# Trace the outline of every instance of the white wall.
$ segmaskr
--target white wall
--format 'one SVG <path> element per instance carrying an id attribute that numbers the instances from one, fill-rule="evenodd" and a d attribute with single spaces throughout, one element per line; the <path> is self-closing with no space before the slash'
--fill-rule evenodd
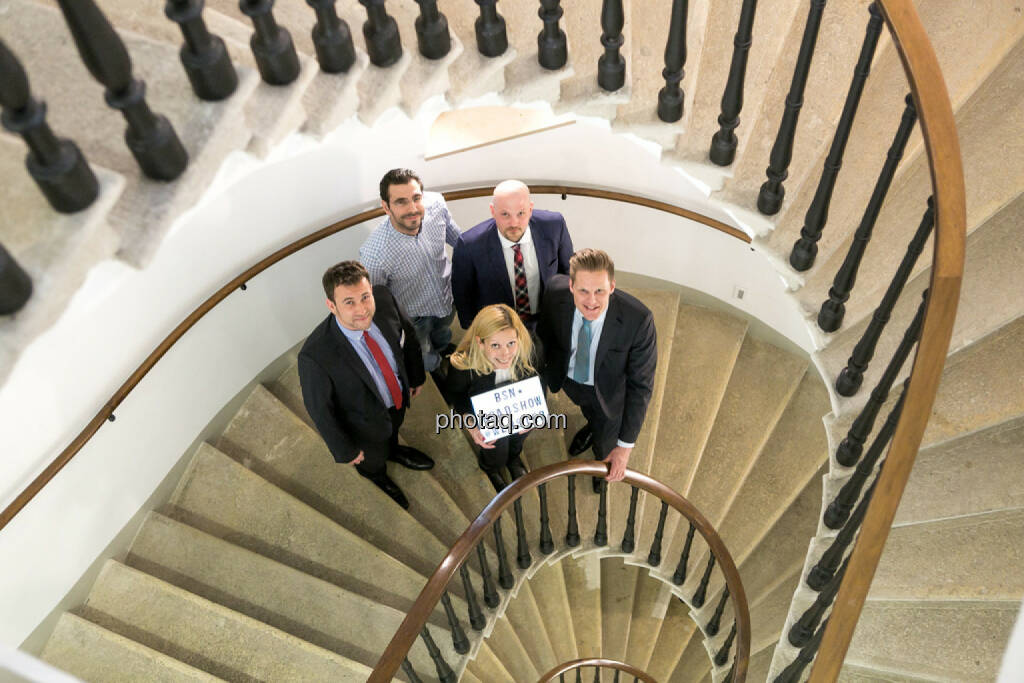
<path id="1" fill-rule="evenodd" d="M 97 266 L 58 323 L 23 353 L 0 393 L 0 505 L 5 506 L 71 440 L 162 338 L 215 289 L 266 255 L 301 236 L 374 204 L 379 177 L 391 166 L 419 168 L 429 189 L 466 188 L 514 176 L 533 183 L 555 182 L 613 188 L 661 199 L 726 221 L 725 213 L 712 207 L 699 189 L 644 149 L 607 131 L 607 125 L 583 123 L 425 163 L 420 155 L 432 115 L 412 121 L 393 113 L 372 130 L 350 121 L 322 144 L 295 135 L 264 162 L 241 154 L 229 161 L 201 204 L 179 220 L 150 265 L 141 272 L 111 261 Z M 0 535 L 0 642 L 17 646 L 55 605 L 147 498 L 210 418 L 267 364 L 300 340 L 325 313 L 318 278 L 327 265 L 354 256 L 372 226 L 364 224 L 335 235 L 271 268 L 215 308 L 169 352 L 80 453 Z M 673 281 L 711 294 L 756 317 L 805 348 L 811 348 L 802 319 L 771 266 L 741 241 L 690 221 L 640 207 L 576 197 L 537 196 L 537 206 L 564 212 L 576 245 L 602 247 L 615 256 L 617 268 Z M 487 217 L 486 199 L 455 202 L 451 210 L 464 230 Z M 742 301 L 732 298 L 736 286 L 747 291 Z"/>

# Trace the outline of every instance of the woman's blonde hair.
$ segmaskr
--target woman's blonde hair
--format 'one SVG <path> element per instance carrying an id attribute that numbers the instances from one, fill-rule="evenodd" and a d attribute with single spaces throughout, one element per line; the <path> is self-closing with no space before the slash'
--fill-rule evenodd
<path id="1" fill-rule="evenodd" d="M 461 370 L 470 370 L 481 375 L 492 373 L 496 370 L 478 341 L 482 341 L 495 334 L 507 329 L 515 330 L 518 343 L 517 354 L 510 367 L 512 379 L 517 380 L 536 372 L 531 362 L 533 350 L 533 343 L 528 332 L 517 314 L 508 306 L 504 304 L 488 305 L 480 310 L 450 358 L 452 366 Z"/>

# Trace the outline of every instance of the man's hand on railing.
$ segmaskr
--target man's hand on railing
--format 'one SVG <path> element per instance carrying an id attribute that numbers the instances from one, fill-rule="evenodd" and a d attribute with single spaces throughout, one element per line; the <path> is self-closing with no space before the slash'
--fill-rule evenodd
<path id="1" fill-rule="evenodd" d="M 632 449 L 620 446 L 616 446 L 610 451 L 608 455 L 603 461 L 610 464 L 610 470 L 606 478 L 610 482 L 621 481 L 624 477 L 628 462 Z"/>

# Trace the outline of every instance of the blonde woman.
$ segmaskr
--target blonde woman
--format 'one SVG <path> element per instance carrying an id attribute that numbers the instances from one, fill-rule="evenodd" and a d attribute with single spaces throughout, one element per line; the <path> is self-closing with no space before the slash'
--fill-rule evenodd
<path id="1" fill-rule="evenodd" d="M 456 350 L 450 357 L 451 367 L 447 379 L 447 393 L 456 411 L 468 416 L 473 412 L 470 397 L 501 385 L 539 375 L 543 365 L 540 348 L 532 338 L 516 313 L 506 304 L 496 304 L 485 307 L 478 312 Z M 512 434 L 489 443 L 485 442 L 479 429 L 467 427 L 467 431 L 479 448 L 478 463 L 498 492 L 505 486 L 500 470 L 506 466 L 513 480 L 526 473 L 526 469 L 520 457 L 527 433 Z"/>

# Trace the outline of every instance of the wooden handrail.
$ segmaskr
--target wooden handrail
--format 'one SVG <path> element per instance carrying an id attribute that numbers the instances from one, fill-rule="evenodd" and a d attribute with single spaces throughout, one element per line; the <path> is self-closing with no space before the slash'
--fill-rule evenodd
<path id="1" fill-rule="evenodd" d="M 936 208 L 935 237 L 929 299 L 903 411 L 890 446 L 834 604 L 809 681 L 833 681 L 837 679 L 927 424 L 937 390 L 952 334 L 963 273 L 966 227 L 964 176 L 952 106 L 936 55 L 911 0 L 879 0 L 883 15 L 902 60 L 919 116 L 929 165 Z"/>
<path id="2" fill-rule="evenodd" d="M 569 661 L 558 665 L 541 676 L 537 683 L 547 683 L 560 674 L 576 669 L 590 666 L 614 669 L 624 672 L 645 683 L 658 683 L 655 679 L 645 672 L 635 667 L 620 661 L 602 658 L 587 658 Z"/>
<path id="3" fill-rule="evenodd" d="M 290 255 L 340 231 L 358 224 L 384 215 L 382 208 L 372 208 L 336 222 L 279 249 L 238 275 L 211 295 L 170 332 L 114 393 L 86 426 L 0 514 L 0 531 L 4 528 L 70 461 L 111 417 L 116 409 L 175 343 L 204 316 L 229 295 L 257 275 Z M 643 206 L 689 219 L 749 243 L 751 238 L 738 229 L 701 214 L 645 197 L 619 192 L 569 185 L 531 185 L 530 190 L 536 194 L 559 194 L 600 198 Z M 442 192 L 448 201 L 491 195 L 494 189 L 492 185 Z"/>
<path id="4" fill-rule="evenodd" d="M 589 475 L 602 476 L 608 473 L 608 465 L 600 462 L 577 460 L 571 460 L 539 468 L 517 479 L 494 498 L 456 541 L 434 571 L 376 665 L 366 683 L 389 683 L 401 665 L 454 574 L 505 509 L 526 492 L 554 479 L 570 475 Z M 641 473 L 627 469 L 623 483 L 635 486 L 656 496 L 689 520 L 706 541 L 722 572 L 732 600 L 736 627 L 736 655 L 733 682 L 742 683 L 745 679 L 750 653 L 751 626 L 747 601 L 737 568 L 716 530 L 694 505 L 674 490 L 661 482 Z"/>

